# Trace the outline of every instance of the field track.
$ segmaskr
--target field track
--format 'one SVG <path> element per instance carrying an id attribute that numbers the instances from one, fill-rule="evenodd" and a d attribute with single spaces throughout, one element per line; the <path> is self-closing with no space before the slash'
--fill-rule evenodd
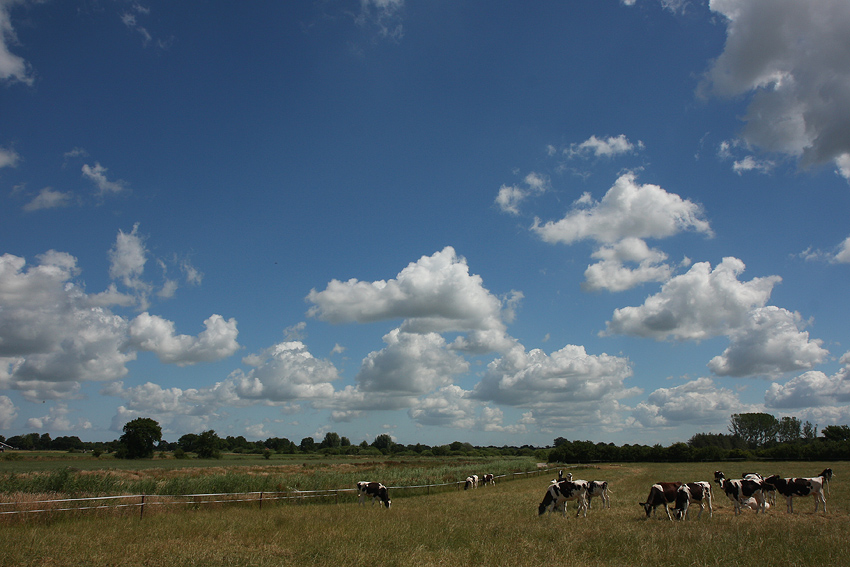
<path id="1" fill-rule="evenodd" d="M 336 504 L 251 506 L 232 505 L 213 509 L 166 511 L 139 518 L 135 515 L 76 514 L 0 525 L 3 535 L 0 550 L 0 565 L 79 566 L 85 565 L 334 566 L 537 566 L 547 564 L 592 566 L 662 565 L 679 566 L 850 566 L 850 468 L 843 463 L 794 463 L 700 463 L 603 465 L 570 469 L 577 478 L 610 481 L 612 509 L 591 509 L 587 518 L 575 518 L 572 503 L 566 518 L 559 514 L 537 516 L 537 507 L 550 481 L 547 477 L 526 478 L 469 491 L 451 491 L 419 496 L 393 495 L 392 509 L 358 505 L 353 495 Z M 722 469 L 731 479 L 745 470 L 787 476 L 812 476 L 830 465 L 836 473 L 827 498 L 828 514 L 814 513 L 812 498 L 795 500 L 795 515 L 788 515 L 782 502 L 763 516 L 751 512 L 735 517 L 730 500 L 716 492 L 713 518 L 670 523 L 663 513 L 647 521 L 638 502 L 645 498 L 652 483 L 664 480 L 711 480 L 714 470 Z"/>

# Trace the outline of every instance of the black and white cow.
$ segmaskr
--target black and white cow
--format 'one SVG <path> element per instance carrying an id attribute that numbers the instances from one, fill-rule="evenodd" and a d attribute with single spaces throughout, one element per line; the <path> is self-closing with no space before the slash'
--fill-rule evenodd
<path id="1" fill-rule="evenodd" d="M 556 510 L 562 508 L 564 517 L 566 514 L 566 503 L 575 499 L 578 503 L 577 517 L 583 512 L 587 516 L 587 502 L 586 498 L 587 490 L 587 481 L 578 481 L 576 482 L 564 480 L 557 482 L 553 482 L 548 488 L 543 500 L 538 507 L 538 514 L 543 515 L 547 510 L 551 513 Z"/>
<path id="2" fill-rule="evenodd" d="M 763 482 L 765 478 L 763 475 L 753 472 L 742 472 L 742 478 L 752 480 L 762 481 L 762 489 L 765 499 L 765 508 L 771 506 L 775 506 L 776 498 L 776 488 Z"/>
<path id="3" fill-rule="evenodd" d="M 472 475 L 468 477 L 467 476 L 464 487 L 464 490 L 467 490 L 471 488 L 474 489 L 478 487 L 478 480 L 479 480 L 477 475 Z"/>
<path id="4" fill-rule="evenodd" d="M 608 487 L 608 481 L 591 481 L 588 483 L 587 494 L 587 502 L 588 508 L 591 508 L 592 498 L 595 497 L 600 497 L 602 501 L 602 508 L 610 508 L 609 492 Z"/>
<path id="5" fill-rule="evenodd" d="M 743 507 L 752 507 L 747 503 L 750 498 L 754 499 L 756 503 L 756 513 L 760 512 L 765 513 L 766 509 L 764 491 L 765 482 L 756 478 L 752 474 L 749 478 L 739 479 L 726 479 L 723 471 L 715 471 L 715 480 L 720 486 L 729 499 L 733 501 L 736 515 L 740 514 Z"/>
<path id="6" fill-rule="evenodd" d="M 391 505 L 391 501 L 389 497 L 388 489 L 382 484 L 378 482 L 373 482 L 361 481 L 356 484 L 359 496 L 359 504 L 364 505 L 365 500 L 368 496 L 372 498 L 372 504 L 373 506 L 376 500 L 380 500 L 383 506 L 389 509 Z"/>
<path id="7" fill-rule="evenodd" d="M 682 483 L 680 482 L 660 482 L 651 486 L 646 502 L 638 503 L 644 508 L 647 518 L 654 514 L 658 506 L 663 506 L 667 515 L 668 519 L 672 520 L 667 504 L 675 502 L 677 492 Z"/>
<path id="8" fill-rule="evenodd" d="M 486 485 L 490 484 L 494 485 L 495 483 L 495 478 L 493 474 L 487 474 L 483 475 L 482 480 L 482 484 L 486 486 Z"/>
<path id="9" fill-rule="evenodd" d="M 831 476 L 831 469 L 826 469 L 818 477 L 810 478 L 782 478 L 777 475 L 773 475 L 765 479 L 765 483 L 774 486 L 778 493 L 786 497 L 787 507 L 787 513 L 793 513 L 793 498 L 798 497 L 815 496 L 815 513 L 819 508 L 819 504 L 823 503 L 823 510 L 826 514 L 826 501 L 823 491 L 825 482 L 827 483 L 827 475 Z"/>
<path id="10" fill-rule="evenodd" d="M 831 468 L 826 468 L 819 476 L 824 477 L 824 484 L 827 490 L 828 495 L 829 493 L 829 483 L 833 476 L 833 472 Z"/>
<path id="11" fill-rule="evenodd" d="M 677 491 L 675 503 L 675 510 L 677 519 L 684 520 L 687 518 L 688 510 L 691 503 L 698 503 L 700 507 L 698 518 L 700 517 L 707 502 L 710 518 L 713 514 L 711 486 L 709 482 L 702 481 L 698 481 L 681 485 Z"/>

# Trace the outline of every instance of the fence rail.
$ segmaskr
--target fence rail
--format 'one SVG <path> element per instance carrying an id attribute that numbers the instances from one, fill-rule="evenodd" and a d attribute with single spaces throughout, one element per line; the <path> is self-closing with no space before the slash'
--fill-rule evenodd
<path id="1" fill-rule="evenodd" d="M 98 510 L 116 510 L 124 508 L 138 508 L 140 519 L 144 516 L 146 507 L 185 505 L 199 507 L 212 504 L 253 503 L 262 508 L 264 502 L 289 502 L 302 503 L 320 499 L 332 499 L 338 503 L 340 494 L 357 492 L 355 488 L 339 488 L 338 489 L 312 490 L 262 491 L 227 493 L 214 493 L 175 495 L 142 494 L 36 500 L 15 502 L 0 502 L 0 518 L 21 515 L 62 512 Z M 388 486 L 387 489 L 399 491 L 423 490 L 429 495 L 432 489 L 436 490 L 454 487 L 459 490 L 466 482 L 462 481 L 429 484 L 394 486 Z M 546 468 L 495 475 L 494 479 L 513 480 L 521 476 L 540 476 L 553 470 L 573 468 L 562 466 L 555 468 Z"/>

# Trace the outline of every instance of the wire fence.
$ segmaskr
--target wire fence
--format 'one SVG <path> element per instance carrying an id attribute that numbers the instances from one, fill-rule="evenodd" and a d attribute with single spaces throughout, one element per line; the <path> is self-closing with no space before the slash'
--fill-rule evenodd
<path id="1" fill-rule="evenodd" d="M 0 502 L 0 518 L 8 518 L 51 513 L 97 511 L 117 511 L 137 508 L 140 520 L 146 512 L 159 507 L 174 506 L 185 506 L 192 509 L 198 509 L 204 506 L 248 503 L 262 509 L 264 504 L 277 503 L 305 504 L 313 502 L 330 502 L 339 503 L 341 497 L 358 491 L 354 488 L 338 488 L 340 489 L 268 491 L 174 495 L 142 494 L 36 500 L 22 500 L 14 502 Z M 465 479 L 461 481 L 431 484 L 388 486 L 388 489 L 406 496 L 417 494 L 426 494 L 454 489 L 459 490 L 467 483 Z M 508 481 L 523 477 L 544 475 L 553 470 L 573 468 L 563 466 L 554 468 L 539 468 L 534 470 L 495 475 L 493 480 Z"/>

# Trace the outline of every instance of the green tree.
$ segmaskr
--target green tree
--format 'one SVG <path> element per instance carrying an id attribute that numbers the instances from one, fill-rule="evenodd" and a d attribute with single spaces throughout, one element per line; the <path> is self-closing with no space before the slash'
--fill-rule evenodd
<path id="1" fill-rule="evenodd" d="M 732 434 L 741 438 L 752 448 L 758 448 L 763 447 L 770 442 L 775 441 L 779 430 L 779 422 L 773 415 L 765 413 L 744 413 L 740 414 L 732 414 L 729 429 Z"/>
<path id="2" fill-rule="evenodd" d="M 177 443 L 180 448 L 185 452 L 197 452 L 198 435 L 193 433 L 189 433 L 184 435 L 179 438 Z"/>
<path id="3" fill-rule="evenodd" d="M 310 453 L 316 451 L 316 444 L 315 440 L 311 437 L 306 437 L 301 440 L 300 446 L 299 446 L 302 452 Z"/>
<path id="4" fill-rule="evenodd" d="M 119 439 L 119 448 L 116 454 L 117 457 L 130 459 L 143 458 L 149 458 L 153 457 L 154 449 L 155 445 L 161 440 L 162 434 L 160 425 L 154 420 L 150 418 L 137 418 L 124 425 L 123 430 L 123 434 Z"/>
<path id="5" fill-rule="evenodd" d="M 829 425 L 822 429 L 821 433 L 824 438 L 831 441 L 841 441 L 850 440 L 850 428 L 846 425 Z"/>
<path id="6" fill-rule="evenodd" d="M 201 433 L 198 437 L 195 451 L 198 457 L 203 459 L 210 458 L 221 458 L 221 448 L 223 444 L 223 440 L 216 434 L 214 430 L 209 430 Z"/>
<path id="7" fill-rule="evenodd" d="M 333 432 L 328 432 L 321 443 L 319 448 L 339 448 L 341 445 L 341 441 L 340 437 L 337 433 Z"/>
<path id="8" fill-rule="evenodd" d="M 802 435 L 802 423 L 795 417 L 782 417 L 778 423 L 777 440 L 781 443 L 792 443 L 798 441 Z"/>
<path id="9" fill-rule="evenodd" d="M 807 441 L 814 441 L 817 437 L 817 424 L 812 424 L 807 420 L 803 425 L 802 433 L 804 438 Z"/>
<path id="10" fill-rule="evenodd" d="M 383 452 L 389 452 L 391 448 L 394 444 L 390 435 L 388 434 L 379 434 L 370 446 L 377 448 Z"/>

